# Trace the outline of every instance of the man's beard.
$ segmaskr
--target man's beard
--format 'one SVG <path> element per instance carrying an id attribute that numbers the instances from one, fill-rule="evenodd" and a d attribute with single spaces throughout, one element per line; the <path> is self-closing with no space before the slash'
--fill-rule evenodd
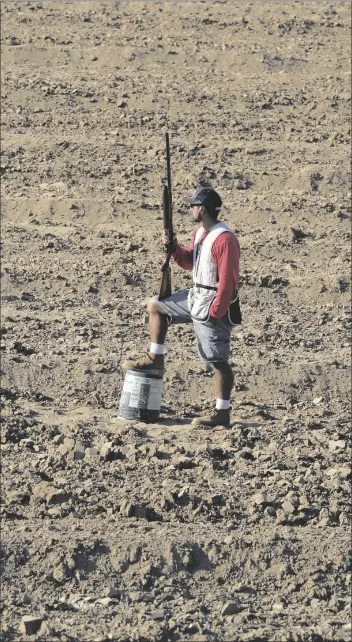
<path id="1" fill-rule="evenodd" d="M 198 218 L 194 218 L 194 222 L 197 223 L 201 223 L 202 221 L 201 215 L 199 213 L 197 217 Z"/>

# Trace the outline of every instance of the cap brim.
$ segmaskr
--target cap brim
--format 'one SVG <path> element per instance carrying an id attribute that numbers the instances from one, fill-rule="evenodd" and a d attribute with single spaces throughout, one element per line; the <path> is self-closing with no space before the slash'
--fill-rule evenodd
<path id="1" fill-rule="evenodd" d="M 195 203 L 194 197 L 184 197 L 183 200 L 184 203 L 188 205 L 196 205 L 201 203 Z"/>

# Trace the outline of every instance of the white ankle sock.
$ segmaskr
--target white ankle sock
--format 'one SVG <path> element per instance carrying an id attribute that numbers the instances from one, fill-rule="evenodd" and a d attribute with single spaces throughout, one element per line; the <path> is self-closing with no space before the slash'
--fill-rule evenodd
<path id="1" fill-rule="evenodd" d="M 216 409 L 218 410 L 225 409 L 229 409 L 230 404 L 230 400 L 225 400 L 220 398 L 216 398 Z"/>
<path id="2" fill-rule="evenodd" d="M 150 353 L 157 355 L 164 355 L 164 345 L 151 342 L 150 347 Z"/>

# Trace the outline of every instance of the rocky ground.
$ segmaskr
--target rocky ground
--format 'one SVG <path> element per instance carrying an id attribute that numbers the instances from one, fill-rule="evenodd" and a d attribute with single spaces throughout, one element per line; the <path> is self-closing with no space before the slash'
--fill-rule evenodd
<path id="1" fill-rule="evenodd" d="M 2 2 L 2 343 L 2 640 L 154 642 L 309 642 L 350 640 L 349 510 L 350 506 L 350 196 L 350 2 L 27 2 Z M 194 231 L 181 199 L 200 183 L 213 185 L 224 198 L 223 218 L 238 234 L 242 250 L 240 293 L 244 322 L 234 333 L 231 357 L 236 373 L 231 429 L 206 430 L 191 426 L 191 418 L 214 405 L 214 378 L 198 360 L 192 327 L 170 328 L 162 413 L 158 425 L 118 420 L 117 409 L 123 382 L 121 360 L 149 347 L 143 302 L 158 290 L 160 281 L 161 181 L 164 170 L 164 132 L 168 125 L 171 139 L 175 228 L 181 243 L 188 243 Z M 173 289 L 189 287 L 190 276 L 173 267 Z"/>

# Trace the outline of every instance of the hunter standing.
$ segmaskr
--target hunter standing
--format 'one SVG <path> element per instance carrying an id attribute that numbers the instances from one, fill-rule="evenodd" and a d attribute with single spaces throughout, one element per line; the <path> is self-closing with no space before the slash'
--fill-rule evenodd
<path id="1" fill-rule="evenodd" d="M 209 426 L 230 425 L 230 398 L 235 376 L 229 363 L 231 332 L 233 326 L 241 323 L 237 291 L 239 279 L 240 246 L 236 234 L 224 223 L 217 220 L 222 204 L 221 198 L 214 189 L 199 187 L 192 197 L 185 198 L 184 202 L 192 208 L 193 221 L 200 224 L 189 248 L 183 248 L 174 237 L 172 258 L 182 268 L 193 272 L 193 288 L 181 290 L 162 300 L 158 297 L 151 298 L 147 306 L 151 343 L 149 353 L 136 360 L 125 361 L 123 365 L 124 369 L 141 370 L 155 369 L 164 372 L 164 344 L 169 324 L 186 323 L 193 323 L 200 357 L 202 361 L 214 367 L 216 380 L 216 400 L 214 412 L 209 415 L 195 418 L 191 423 Z M 165 235 L 162 241 L 166 244 L 168 240 Z"/>

